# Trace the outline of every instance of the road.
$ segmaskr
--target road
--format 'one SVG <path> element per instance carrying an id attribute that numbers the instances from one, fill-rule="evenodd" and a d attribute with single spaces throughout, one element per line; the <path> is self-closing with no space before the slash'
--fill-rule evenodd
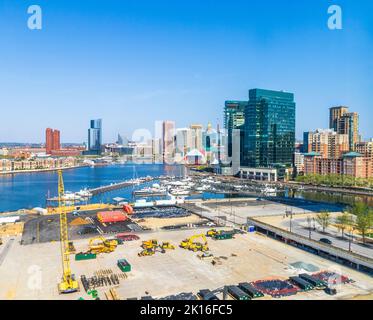
<path id="1" fill-rule="evenodd" d="M 314 230 L 314 223 L 312 221 L 311 239 L 318 241 L 322 238 L 325 238 L 331 240 L 333 245 L 334 246 L 348 251 L 350 243 L 350 235 L 345 233 L 345 238 L 343 241 L 341 238 L 341 234 L 336 230 L 330 228 L 327 230 L 327 234 L 323 234 L 322 231 L 315 221 L 315 226 L 316 230 Z M 301 235 L 305 237 L 309 238 L 310 234 L 308 227 L 307 217 L 303 218 L 298 218 L 292 220 L 291 225 L 291 232 Z M 358 254 L 369 257 L 369 258 L 373 258 L 373 246 L 364 246 L 355 242 L 351 242 L 351 251 Z M 290 231 L 290 219 L 286 218 L 281 224 L 280 228 Z"/>

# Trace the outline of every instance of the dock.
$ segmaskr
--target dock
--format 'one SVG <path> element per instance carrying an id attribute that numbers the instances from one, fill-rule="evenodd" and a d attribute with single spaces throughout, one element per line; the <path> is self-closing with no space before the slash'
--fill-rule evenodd
<path id="1" fill-rule="evenodd" d="M 99 188 L 88 189 L 87 191 L 91 193 L 93 195 L 95 195 L 108 192 L 115 190 L 123 189 L 128 187 L 150 182 L 152 181 L 163 180 L 167 178 L 166 176 L 160 176 L 158 177 L 149 177 L 134 179 L 129 180 L 105 186 L 97 187 Z"/>

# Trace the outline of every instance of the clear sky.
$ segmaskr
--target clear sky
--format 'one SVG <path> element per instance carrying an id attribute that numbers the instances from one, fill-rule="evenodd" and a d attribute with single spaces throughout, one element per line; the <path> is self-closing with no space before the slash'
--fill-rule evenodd
<path id="1" fill-rule="evenodd" d="M 104 142 L 115 141 L 118 132 L 130 136 L 135 128 L 154 128 L 153 121 L 166 119 L 175 120 L 179 128 L 194 123 L 222 122 L 224 100 L 248 99 L 248 89 L 256 87 L 294 92 L 297 104 L 297 137 L 301 139 L 303 131 L 328 127 L 328 108 L 335 105 L 346 105 L 361 115 L 361 133 L 365 139 L 373 136 L 373 0 L 336 0 L 154 0 L 0 0 L 0 142 L 40 142 L 44 140 L 44 128 L 49 127 L 61 129 L 63 142 L 82 142 L 86 140 L 89 120 L 96 117 L 103 118 Z M 27 6 L 38 3 L 43 10 L 43 28 L 40 32 L 27 29 Z M 332 31 L 327 28 L 327 10 L 330 4 L 339 4 L 343 10 L 343 30 Z"/>

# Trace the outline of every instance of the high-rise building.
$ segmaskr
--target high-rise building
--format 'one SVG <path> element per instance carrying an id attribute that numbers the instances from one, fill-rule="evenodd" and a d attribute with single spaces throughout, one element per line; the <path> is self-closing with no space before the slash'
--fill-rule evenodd
<path id="1" fill-rule="evenodd" d="M 341 117 L 345 114 L 348 113 L 348 107 L 342 106 L 336 106 L 338 107 L 334 107 L 330 108 L 329 124 L 329 128 L 335 130 L 333 131 L 338 132 L 338 122 Z"/>
<path id="2" fill-rule="evenodd" d="M 339 134 L 344 134 L 348 135 L 349 139 L 349 150 L 354 152 L 356 144 L 359 142 L 359 117 L 358 113 L 354 112 L 348 112 L 348 107 L 342 106 L 338 107 L 334 107 L 330 109 L 330 128 L 337 132 Z"/>
<path id="3" fill-rule="evenodd" d="M 185 157 L 187 153 L 191 151 L 192 149 L 193 143 L 192 132 L 190 128 L 180 128 L 176 130 L 176 152 L 180 154 L 181 154 L 182 157 Z"/>
<path id="4" fill-rule="evenodd" d="M 58 130 L 54 130 L 53 133 L 53 150 L 56 151 L 61 149 L 60 136 L 60 131 Z"/>
<path id="5" fill-rule="evenodd" d="M 196 149 L 200 151 L 202 150 L 203 146 L 203 126 L 198 124 L 194 124 L 190 126 L 190 128 L 192 132 L 192 149 Z"/>
<path id="6" fill-rule="evenodd" d="M 46 144 L 45 142 L 46 148 L 46 152 L 47 154 L 51 154 L 51 152 L 53 149 L 53 129 L 49 128 L 47 128 L 46 131 Z"/>
<path id="7" fill-rule="evenodd" d="M 253 89 L 249 91 L 249 102 L 245 112 L 245 134 L 243 164 L 252 168 L 265 167 L 271 167 L 277 165 L 291 166 L 293 163 L 293 157 L 295 146 L 295 114 L 296 104 L 294 100 L 294 94 L 280 91 L 275 91 L 259 89 Z"/>
<path id="8" fill-rule="evenodd" d="M 227 131 L 228 145 L 228 157 L 232 157 L 233 147 L 233 130 L 240 130 L 241 132 L 240 136 L 241 144 L 241 154 L 244 146 L 244 134 L 245 114 L 245 110 L 248 104 L 248 101 L 226 101 L 224 111 L 224 124 Z M 242 158 L 242 153 L 241 156 Z"/>
<path id="9" fill-rule="evenodd" d="M 169 162 L 173 161 L 175 154 L 175 122 L 171 121 L 164 121 L 162 125 L 162 139 L 163 161 L 166 162 L 170 163 Z"/>
<path id="10" fill-rule="evenodd" d="M 319 153 L 324 158 L 332 158 L 336 159 L 341 157 L 345 153 L 349 152 L 349 138 L 347 134 L 338 134 L 331 129 L 322 130 L 324 129 L 319 129 L 314 132 L 304 132 L 304 144 L 303 148 L 305 153 L 315 152 Z"/>
<path id="11" fill-rule="evenodd" d="M 101 118 L 96 120 L 91 120 L 90 124 L 90 128 L 88 130 L 88 149 L 89 153 L 99 154 L 101 153 L 102 139 L 102 122 Z"/>
<path id="12" fill-rule="evenodd" d="M 60 136 L 60 131 L 58 130 L 54 130 L 50 128 L 47 128 L 46 131 L 46 144 L 45 142 L 46 148 L 46 153 L 51 155 L 52 151 L 58 151 L 61 149 Z"/>

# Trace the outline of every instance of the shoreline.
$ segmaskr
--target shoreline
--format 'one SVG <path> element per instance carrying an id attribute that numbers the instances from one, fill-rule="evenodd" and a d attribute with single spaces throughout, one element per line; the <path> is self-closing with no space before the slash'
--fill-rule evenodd
<path id="1" fill-rule="evenodd" d="M 8 171 L 4 171 L 0 172 L 0 176 L 19 174 L 28 173 L 35 173 L 52 172 L 60 170 L 66 171 L 65 170 L 79 169 L 78 168 L 88 167 L 90 165 L 77 165 L 79 166 L 65 167 L 50 168 L 44 169 L 40 169 L 26 170 Z"/>

